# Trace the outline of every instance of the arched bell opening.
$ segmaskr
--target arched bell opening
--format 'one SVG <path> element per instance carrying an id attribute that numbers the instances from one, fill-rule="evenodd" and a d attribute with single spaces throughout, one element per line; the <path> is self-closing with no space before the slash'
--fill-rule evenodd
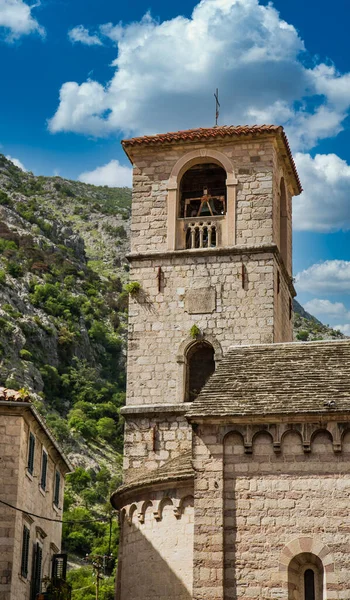
<path id="1" fill-rule="evenodd" d="M 280 225 L 279 229 L 280 231 L 280 241 L 279 246 L 280 252 L 285 266 L 288 270 L 288 218 L 287 203 L 286 188 L 284 178 L 282 178 L 280 184 Z"/>
<path id="2" fill-rule="evenodd" d="M 215 371 L 214 349 L 211 344 L 205 341 L 195 342 L 188 350 L 186 358 L 186 376 L 185 401 L 189 402 L 193 401 L 197 397 L 209 378 Z"/>

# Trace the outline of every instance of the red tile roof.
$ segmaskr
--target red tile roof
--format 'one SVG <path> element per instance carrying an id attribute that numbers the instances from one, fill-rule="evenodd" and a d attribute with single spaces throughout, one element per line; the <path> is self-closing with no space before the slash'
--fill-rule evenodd
<path id="1" fill-rule="evenodd" d="M 4 387 L 0 387 L 0 401 L 19 402 L 24 402 L 29 403 L 31 402 L 29 394 L 25 392 L 15 391 L 17 390 L 9 389 Z"/>
<path id="2" fill-rule="evenodd" d="M 270 125 L 262 124 L 264 125 L 224 126 L 220 126 L 209 128 L 200 128 L 154 135 L 131 138 L 132 139 L 122 140 L 122 145 L 128 155 L 127 148 L 145 145 L 152 146 L 156 145 L 183 142 L 191 142 L 203 140 L 208 140 L 216 138 L 254 136 L 261 135 L 272 134 L 280 138 L 284 146 L 293 171 L 299 193 L 301 193 L 302 188 L 287 137 L 282 126 Z"/>

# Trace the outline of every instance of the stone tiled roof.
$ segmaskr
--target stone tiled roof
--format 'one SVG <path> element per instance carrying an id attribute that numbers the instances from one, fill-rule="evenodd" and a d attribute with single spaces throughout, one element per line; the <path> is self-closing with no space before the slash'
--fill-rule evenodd
<path id="1" fill-rule="evenodd" d="M 224 126 L 220 126 L 209 128 L 200 128 L 147 136 L 136 137 L 122 141 L 123 147 L 127 153 L 128 148 L 137 146 L 146 145 L 150 146 L 180 142 L 191 142 L 218 138 L 235 137 L 264 135 L 269 134 L 278 135 L 281 139 L 292 167 L 299 191 L 301 194 L 302 188 L 287 137 L 282 126 L 262 124 L 263 125 Z"/>
<path id="2" fill-rule="evenodd" d="M 29 394 L 20 392 L 15 390 L 3 387 L 0 387 L 0 401 L 19 402 L 24 402 L 29 403 L 31 402 Z"/>
<path id="3" fill-rule="evenodd" d="M 350 411 L 350 340 L 326 342 L 287 343 L 233 347 L 229 350 L 200 394 L 186 414 L 192 420 L 203 417 L 254 416 L 300 413 L 324 413 L 344 411 Z"/>
<path id="4" fill-rule="evenodd" d="M 139 473 L 137 477 L 120 486 L 112 496 L 112 499 L 117 497 L 123 493 L 137 488 L 141 488 L 158 483 L 165 483 L 169 481 L 176 481 L 189 479 L 193 477 L 194 473 L 191 460 L 192 454 L 191 452 L 187 452 L 165 463 L 157 469 L 145 472 Z"/>

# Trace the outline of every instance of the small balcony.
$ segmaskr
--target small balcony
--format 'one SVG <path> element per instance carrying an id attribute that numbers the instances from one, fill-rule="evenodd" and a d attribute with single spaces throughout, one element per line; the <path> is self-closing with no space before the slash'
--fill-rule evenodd
<path id="1" fill-rule="evenodd" d="M 178 219 L 177 224 L 177 231 L 178 249 L 197 249 L 214 248 L 220 246 L 221 229 L 220 224 L 224 220 L 224 216 L 214 216 L 209 218 L 197 217 Z"/>

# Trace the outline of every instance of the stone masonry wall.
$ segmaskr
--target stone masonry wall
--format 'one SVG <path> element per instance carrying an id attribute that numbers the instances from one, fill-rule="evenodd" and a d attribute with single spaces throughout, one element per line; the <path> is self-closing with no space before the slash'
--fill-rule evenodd
<path id="1" fill-rule="evenodd" d="M 17 416 L 9 416 L 5 419 L 1 414 L 0 421 L 0 470 L 1 492 L 1 499 L 13 505 L 16 505 L 18 496 L 18 480 L 20 445 L 21 417 Z M 11 509 L 1 504 L 0 505 L 0 596 L 1 600 L 14 600 L 14 596 L 11 596 L 11 583 L 13 575 L 13 557 L 15 549 L 15 527 L 17 514 Z"/>
<path id="2" fill-rule="evenodd" d="M 209 341 L 216 340 L 224 353 L 232 344 L 269 343 L 274 341 L 274 260 L 272 255 L 254 254 L 243 256 L 196 256 L 194 252 L 191 256 L 173 256 L 143 261 L 132 261 L 131 280 L 140 281 L 142 291 L 130 298 L 129 315 L 129 328 L 127 405 L 156 404 L 172 404 L 183 402 L 184 364 L 176 362 L 181 344 L 191 343 L 190 328 L 196 324 Z M 213 294 L 212 312 L 200 313 L 198 297 Z M 157 272 L 160 265 L 162 270 L 161 292 L 158 292 Z M 242 288 L 242 260 L 245 266 L 245 289 Z"/>
<path id="3" fill-rule="evenodd" d="M 273 598 L 284 600 L 305 600 L 298 585 L 302 571 L 298 575 L 287 570 L 294 557 L 298 556 L 300 570 L 309 562 L 321 561 L 324 572 L 324 588 L 322 598 L 344 600 L 348 598 L 348 583 L 350 579 L 350 550 L 348 540 L 350 525 L 348 502 L 350 491 L 350 438 L 349 423 L 340 425 L 343 432 L 341 444 L 332 445 L 332 436 L 323 423 L 314 423 L 310 447 L 305 446 L 300 433 L 305 425 L 284 425 L 285 432 L 278 444 L 269 433 L 269 426 L 257 427 L 251 443 L 241 428 L 229 434 L 230 426 L 200 425 L 194 437 L 194 466 L 197 473 L 195 479 L 194 600 L 267 600 Z M 251 424 L 244 427 L 247 433 L 253 429 Z"/>
<path id="4" fill-rule="evenodd" d="M 156 414 L 150 415 L 130 415 L 126 416 L 124 440 L 124 457 L 125 483 L 128 479 L 137 477 L 138 470 L 146 471 L 154 469 L 162 465 L 166 461 L 174 458 L 191 449 L 192 433 L 192 429 L 185 418 L 183 413 L 165 414 L 160 410 Z"/>

